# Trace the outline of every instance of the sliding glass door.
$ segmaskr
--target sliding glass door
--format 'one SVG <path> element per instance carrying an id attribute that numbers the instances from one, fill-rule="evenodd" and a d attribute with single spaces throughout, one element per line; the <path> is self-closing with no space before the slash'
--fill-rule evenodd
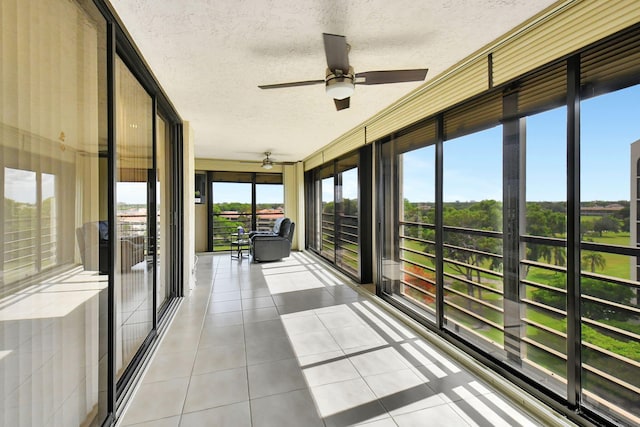
<path id="1" fill-rule="evenodd" d="M 360 194 L 361 190 L 360 161 L 360 153 L 354 153 L 330 162 L 309 173 L 307 177 L 307 189 L 309 193 L 308 231 L 308 246 L 352 277 L 360 279 L 361 275 L 361 262 L 362 258 L 361 237 L 362 215 Z"/>
<path id="2" fill-rule="evenodd" d="M 153 296 L 156 265 L 154 261 L 156 232 L 155 183 L 153 121 L 153 100 L 120 58 L 116 59 L 116 116 L 117 120 L 116 147 L 117 154 L 115 199 L 116 209 L 116 224 L 113 242 L 115 246 L 115 260 L 114 264 L 116 320 L 116 372 L 119 379 L 153 328 L 154 313 Z"/>
<path id="3" fill-rule="evenodd" d="M 473 350 L 478 357 L 497 367 L 500 373 L 550 398 L 548 402 L 564 401 L 568 415 L 576 406 L 586 416 L 632 426 L 640 422 L 638 398 L 640 295 L 640 134 L 637 124 L 640 113 L 640 38 L 612 40 L 536 71 L 500 91 L 492 91 L 378 142 L 378 207 L 380 214 L 379 295 L 456 343 Z"/>
<path id="4" fill-rule="evenodd" d="M 358 173 L 359 158 L 357 154 L 336 161 L 336 191 L 335 228 L 336 265 L 355 276 L 359 276 L 359 245 L 360 241 L 359 234 L 359 199 L 358 195 L 359 187 Z"/>
<path id="5" fill-rule="evenodd" d="M 207 173 L 210 189 L 209 242 L 208 251 L 230 251 L 230 242 L 237 239 L 232 235 L 238 232 L 238 227 L 242 227 L 247 233 L 251 230 L 271 231 L 276 221 L 285 216 L 284 207 L 284 194 L 282 180 L 282 174 L 277 172 L 270 173 L 235 172 L 215 171 Z"/>
<path id="6" fill-rule="evenodd" d="M 249 182 L 213 182 L 211 193 L 212 195 L 213 213 L 212 217 L 213 221 L 213 251 L 225 251 L 230 250 L 230 242 L 237 239 L 231 235 L 238 232 L 238 227 L 242 227 L 244 230 L 248 231 L 252 229 L 252 211 L 251 207 L 252 191 L 252 184 Z"/>
<path id="7" fill-rule="evenodd" d="M 105 65 L 107 54 L 107 23 L 93 2 L 65 0 L 1 1 L 0 50 L 0 179 L 0 241 L 0 426 L 30 425 L 99 426 L 106 420 L 110 411 L 107 391 L 110 380 L 106 370 L 109 360 L 109 292 L 108 245 L 106 225 L 108 184 L 107 179 L 107 74 Z"/>

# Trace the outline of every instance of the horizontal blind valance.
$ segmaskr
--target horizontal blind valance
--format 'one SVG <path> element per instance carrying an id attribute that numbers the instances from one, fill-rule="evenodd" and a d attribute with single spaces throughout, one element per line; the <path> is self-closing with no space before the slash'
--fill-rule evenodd
<path id="1" fill-rule="evenodd" d="M 282 174 L 278 173 L 256 173 L 256 183 L 259 184 L 281 184 L 283 183 Z"/>
<path id="2" fill-rule="evenodd" d="M 581 53 L 581 85 L 584 98 L 597 95 L 602 93 L 640 83 L 640 30 L 621 41 L 616 39 Z"/>
<path id="3" fill-rule="evenodd" d="M 493 92 L 444 113 L 444 133 L 445 139 L 452 139 L 498 125 L 502 117 L 502 96 L 500 92 Z"/>
<path id="4" fill-rule="evenodd" d="M 407 129 L 397 133 L 394 139 L 396 154 L 401 154 L 415 149 L 434 144 L 436 142 L 437 134 L 436 119 L 430 119 L 430 120 L 419 123 Z"/>
<path id="5" fill-rule="evenodd" d="M 518 115 L 523 116 L 558 107 L 566 104 L 567 71 L 566 60 L 539 71 L 530 76 L 525 78 L 520 81 L 518 89 Z"/>

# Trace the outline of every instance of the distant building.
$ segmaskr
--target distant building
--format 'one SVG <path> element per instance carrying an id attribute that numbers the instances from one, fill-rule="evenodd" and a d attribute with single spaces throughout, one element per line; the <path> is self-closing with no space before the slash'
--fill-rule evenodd
<path id="1" fill-rule="evenodd" d="M 612 214 L 622 210 L 624 206 L 617 204 L 610 204 L 605 206 L 601 206 L 581 207 L 581 215 L 586 216 L 600 216 Z"/>
<path id="2" fill-rule="evenodd" d="M 270 208 L 258 210 L 256 212 L 256 226 L 258 230 L 268 230 L 272 229 L 274 222 L 279 218 L 284 217 L 284 210 L 282 206 L 277 208 Z"/>
<path id="3" fill-rule="evenodd" d="M 225 218 L 226 218 L 230 220 L 236 220 L 238 219 L 240 215 L 238 211 L 223 211 L 218 215 Z"/>

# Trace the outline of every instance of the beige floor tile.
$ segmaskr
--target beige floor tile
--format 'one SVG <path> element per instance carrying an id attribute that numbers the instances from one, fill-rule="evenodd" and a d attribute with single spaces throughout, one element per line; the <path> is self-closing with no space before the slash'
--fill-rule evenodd
<path id="1" fill-rule="evenodd" d="M 186 413 L 181 418 L 180 427 L 203 427 L 207 426 L 224 427 L 251 427 L 251 418 L 249 401 L 234 404 L 201 411 Z"/>
<path id="2" fill-rule="evenodd" d="M 198 375 L 211 372 L 242 367 L 246 365 L 246 356 L 244 343 L 233 345 L 221 345 L 210 347 L 201 347 L 197 352 L 193 369 L 193 375 Z"/>
<path id="3" fill-rule="evenodd" d="M 123 424 L 132 424 L 161 419 L 181 414 L 189 382 L 189 378 L 179 378 L 166 381 L 142 384 L 138 390 L 133 400 L 124 417 Z"/>
<path id="4" fill-rule="evenodd" d="M 429 420 L 429 427 L 440 427 L 463 426 L 468 425 L 463 418 L 448 405 L 441 405 L 433 407 L 392 417 L 399 427 L 425 427 L 425 420 Z"/>
<path id="5" fill-rule="evenodd" d="M 163 352 L 156 355 L 153 360 L 143 380 L 146 383 L 166 380 L 176 378 L 182 378 L 191 376 L 196 352 L 193 350 L 184 352 Z"/>
<path id="6" fill-rule="evenodd" d="M 231 261 L 228 253 L 215 255 L 199 254 L 196 288 L 186 296 L 141 385 L 123 418 L 121 425 L 168 427 L 186 426 L 247 427 L 326 427 L 356 425 L 372 427 L 415 426 L 434 425 L 497 424 L 512 423 L 532 426 L 528 417 L 466 371 L 460 369 L 419 339 L 405 327 L 368 301 L 364 301 L 313 257 L 303 253 L 296 253 L 281 262 L 254 264 L 245 259 Z M 372 328 L 371 323 L 385 322 L 386 328 Z"/>
<path id="7" fill-rule="evenodd" d="M 340 350 L 339 346 L 328 331 L 318 331 L 316 332 L 311 332 L 307 334 L 300 334 L 289 337 L 296 355 L 298 357 Z"/>
<path id="8" fill-rule="evenodd" d="M 122 427 L 128 426 L 135 427 L 177 427 L 180 425 L 180 421 L 181 417 L 179 416 L 173 416 L 175 417 L 170 417 L 152 421 L 134 424 L 122 425 Z"/>
<path id="9" fill-rule="evenodd" d="M 249 366 L 248 370 L 249 390 L 251 399 L 287 392 L 304 388 L 306 387 L 306 383 L 297 359 L 293 358 Z"/>
<path id="10" fill-rule="evenodd" d="M 311 396 L 308 390 L 297 390 L 291 392 L 269 396 L 251 400 L 252 427 L 324 427 L 323 422 L 319 416 Z"/>
<path id="11" fill-rule="evenodd" d="M 388 414 L 364 380 L 361 378 L 335 383 L 328 384 L 311 388 L 311 392 L 317 407 L 327 426 L 344 426 L 372 421 L 383 418 L 387 418 Z"/>
<path id="12" fill-rule="evenodd" d="M 392 415 L 396 415 L 411 412 L 447 403 L 442 398 L 424 384 L 424 383 L 411 369 L 406 369 L 401 371 L 389 372 L 369 377 L 365 377 L 365 380 L 376 396 L 378 397 L 385 408 Z"/>
<path id="13" fill-rule="evenodd" d="M 244 401 L 249 399 L 246 368 L 233 369 L 192 376 L 189 386 L 184 407 L 184 412 L 193 412 Z"/>
<path id="14" fill-rule="evenodd" d="M 336 351 L 325 353 L 300 357 L 299 361 L 306 379 L 307 383 L 310 387 L 353 379 L 361 377 L 360 375 L 348 358 L 344 354 L 342 351 Z"/>

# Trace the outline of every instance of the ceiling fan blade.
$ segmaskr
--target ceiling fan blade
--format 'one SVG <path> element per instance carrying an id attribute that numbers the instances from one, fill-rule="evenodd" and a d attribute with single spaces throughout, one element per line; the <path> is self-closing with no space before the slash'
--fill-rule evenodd
<path id="1" fill-rule="evenodd" d="M 341 100 L 337 99 L 334 99 L 335 107 L 336 105 L 336 110 L 338 111 L 349 108 L 350 104 L 350 99 L 349 97 Z"/>
<path id="2" fill-rule="evenodd" d="M 425 79 L 428 69 L 413 69 L 409 70 L 398 70 L 376 71 L 372 71 L 356 73 L 356 84 L 369 85 L 406 82 L 417 81 L 422 81 Z M 364 77 L 364 81 L 359 81 L 357 80 Z"/>
<path id="3" fill-rule="evenodd" d="M 269 89 L 284 88 L 301 86 L 305 86 L 319 84 L 324 84 L 326 80 L 308 80 L 310 81 L 305 81 L 293 82 L 283 83 L 264 85 L 257 86 L 261 89 Z"/>
<path id="4" fill-rule="evenodd" d="M 346 74 L 349 70 L 348 49 L 345 36 L 323 33 L 324 45 L 328 68 L 333 72 L 337 69 L 341 70 Z"/>

